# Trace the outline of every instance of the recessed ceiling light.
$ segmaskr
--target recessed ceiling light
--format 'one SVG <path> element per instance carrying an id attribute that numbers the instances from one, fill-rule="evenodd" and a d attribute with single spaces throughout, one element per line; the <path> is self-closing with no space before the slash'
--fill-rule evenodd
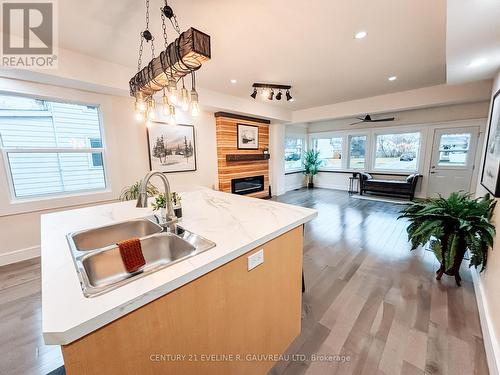
<path id="1" fill-rule="evenodd" d="M 356 33 L 354 37 L 356 38 L 354 39 L 362 39 L 366 37 L 367 36 L 367 32 L 365 31 L 360 31 Z"/>
<path id="2" fill-rule="evenodd" d="M 236 84 L 237 82 L 237 80 L 236 79 L 232 79 L 229 81 L 233 84 Z"/>
<path id="3" fill-rule="evenodd" d="M 391 81 L 395 81 L 397 78 L 397 76 L 391 76 L 387 78 L 389 79 L 387 80 Z"/>
<path id="4" fill-rule="evenodd" d="M 469 68 L 473 68 L 478 67 L 486 63 L 487 61 L 487 59 L 485 58 L 477 58 L 469 63 L 468 66 Z"/>

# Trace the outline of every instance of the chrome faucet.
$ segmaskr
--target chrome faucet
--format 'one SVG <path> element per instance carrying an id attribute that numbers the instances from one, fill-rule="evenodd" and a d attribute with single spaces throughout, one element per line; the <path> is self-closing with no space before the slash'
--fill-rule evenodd
<path id="1" fill-rule="evenodd" d="M 175 215 L 172 203 L 170 197 L 171 195 L 169 182 L 166 176 L 162 173 L 158 171 L 151 171 L 145 176 L 141 182 L 139 189 L 139 195 L 137 201 L 136 207 L 141 208 L 147 207 L 147 187 L 150 179 L 154 176 L 158 176 L 163 181 L 165 198 L 166 198 L 166 213 L 161 219 L 165 222 L 161 224 L 171 225 L 178 221 Z"/>

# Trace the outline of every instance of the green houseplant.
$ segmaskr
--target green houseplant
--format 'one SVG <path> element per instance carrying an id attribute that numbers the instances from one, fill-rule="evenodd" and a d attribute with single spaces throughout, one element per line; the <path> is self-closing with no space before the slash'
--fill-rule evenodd
<path id="1" fill-rule="evenodd" d="M 139 195 L 139 190 L 141 182 L 137 180 L 133 185 L 123 188 L 120 194 L 119 200 L 123 201 L 127 201 L 137 199 Z M 151 197 L 159 193 L 158 189 L 153 185 L 150 182 L 147 187 L 147 193 L 148 197 Z"/>
<path id="2" fill-rule="evenodd" d="M 323 162 L 319 158 L 320 152 L 313 149 L 305 151 L 303 161 L 304 169 L 304 173 L 307 177 L 308 181 L 308 187 L 311 188 L 314 186 L 313 181 L 314 176 L 318 173 L 319 168 Z"/>
<path id="3" fill-rule="evenodd" d="M 492 246 L 495 235 L 495 226 L 490 222 L 495 205 L 495 200 L 488 195 L 481 198 L 473 199 L 470 194 L 455 192 L 447 198 L 442 197 L 415 202 L 403 210 L 399 218 L 405 218 L 409 220 L 410 224 L 407 229 L 408 237 L 411 242 L 412 250 L 416 249 L 419 245 L 425 246 L 428 242 L 440 263 L 436 279 L 440 280 L 443 274 L 454 276 L 457 286 L 461 286 L 460 268 L 465 252 L 470 250 L 470 262 L 469 266 L 480 267 L 482 272 L 486 266 L 488 249 Z"/>

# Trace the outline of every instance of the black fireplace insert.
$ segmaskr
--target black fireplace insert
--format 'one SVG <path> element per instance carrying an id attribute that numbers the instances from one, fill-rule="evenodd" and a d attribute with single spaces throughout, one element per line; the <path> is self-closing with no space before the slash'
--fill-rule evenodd
<path id="1" fill-rule="evenodd" d="M 232 193 L 243 195 L 261 191 L 264 191 L 264 176 L 262 175 L 260 176 L 255 176 L 243 178 L 235 179 L 231 179 L 231 185 Z"/>

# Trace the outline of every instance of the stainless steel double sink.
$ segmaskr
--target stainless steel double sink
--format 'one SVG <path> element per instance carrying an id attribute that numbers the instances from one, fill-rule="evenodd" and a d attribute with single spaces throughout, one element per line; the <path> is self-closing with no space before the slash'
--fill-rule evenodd
<path id="1" fill-rule="evenodd" d="M 67 237 L 82 289 L 85 296 L 90 297 L 96 296 L 117 288 L 125 284 L 215 247 L 216 244 L 177 225 L 171 225 L 169 231 L 161 225 L 156 216 L 146 218 L 136 219 L 88 230 L 69 233 Z M 146 262 L 145 266 L 133 273 L 127 272 L 123 263 L 117 243 L 137 236 L 140 240 L 142 251 Z"/>

